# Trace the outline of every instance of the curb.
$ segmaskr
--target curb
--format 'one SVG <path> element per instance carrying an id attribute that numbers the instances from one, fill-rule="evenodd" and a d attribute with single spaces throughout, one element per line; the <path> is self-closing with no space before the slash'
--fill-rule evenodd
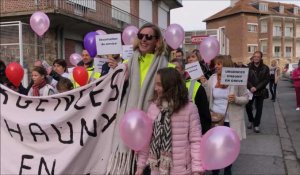
<path id="1" fill-rule="evenodd" d="M 275 115 L 276 116 L 277 126 L 279 134 L 280 141 L 283 155 L 283 158 L 287 174 L 288 175 L 300 175 L 300 162 L 297 158 L 296 152 L 286 125 L 279 103 L 277 101 L 273 103 Z"/>

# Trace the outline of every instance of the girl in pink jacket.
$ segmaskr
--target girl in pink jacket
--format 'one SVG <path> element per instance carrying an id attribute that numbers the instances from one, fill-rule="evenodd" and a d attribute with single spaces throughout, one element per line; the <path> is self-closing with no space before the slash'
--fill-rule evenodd
<path id="1" fill-rule="evenodd" d="M 167 175 L 171 174 L 178 175 L 198 175 L 204 173 L 200 158 L 200 151 L 201 129 L 197 107 L 193 103 L 188 101 L 188 92 L 185 86 L 185 84 L 179 72 L 173 68 L 165 68 L 158 70 L 155 79 L 155 92 L 148 110 L 148 116 L 153 122 L 153 132 L 151 140 L 148 146 L 143 150 L 138 153 L 137 170 L 135 175 L 142 175 L 144 169 L 146 165 L 150 165 L 151 175 Z"/>
<path id="2" fill-rule="evenodd" d="M 300 59 L 298 63 L 298 68 L 295 69 L 292 74 L 292 78 L 294 82 L 294 84 L 296 95 L 297 106 L 296 110 L 299 111 L 300 109 Z"/>

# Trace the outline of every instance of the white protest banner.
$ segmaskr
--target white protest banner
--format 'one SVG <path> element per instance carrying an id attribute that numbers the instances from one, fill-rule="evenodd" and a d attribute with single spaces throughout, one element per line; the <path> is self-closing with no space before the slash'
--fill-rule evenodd
<path id="1" fill-rule="evenodd" d="M 228 85 L 247 85 L 248 76 L 249 68 L 237 68 L 227 67 L 223 67 L 222 69 L 221 84 Z"/>
<path id="2" fill-rule="evenodd" d="M 112 149 L 113 132 L 116 126 L 118 106 L 120 102 L 122 89 L 125 78 L 125 66 L 119 65 L 115 71 L 100 79 L 87 85 L 71 91 L 46 97 L 30 97 L 18 94 L 0 84 L 0 107 L 1 125 L 0 154 L 1 160 L 0 174 L 46 174 L 57 175 L 61 174 L 68 175 L 106 174 L 106 169 L 108 165 Z"/>
<path id="3" fill-rule="evenodd" d="M 133 45 L 123 45 L 123 49 L 122 47 L 123 51 L 122 54 L 122 58 L 125 60 L 129 59 L 133 57 L 133 52 L 134 54 L 133 49 Z"/>
<path id="4" fill-rule="evenodd" d="M 200 62 L 193 62 L 195 63 L 190 63 L 185 65 L 185 71 L 188 72 L 188 73 L 190 76 L 192 80 L 200 78 L 203 74 L 203 72 L 199 63 Z"/>
<path id="5" fill-rule="evenodd" d="M 112 34 L 100 35 L 96 35 L 96 39 L 97 55 L 101 55 L 118 54 L 122 54 L 122 53 L 121 34 L 119 33 L 117 34 Z"/>
<path id="6" fill-rule="evenodd" d="M 94 68 L 95 72 L 97 72 L 101 73 L 102 71 L 102 66 L 109 60 L 106 58 L 95 57 L 94 60 Z"/>

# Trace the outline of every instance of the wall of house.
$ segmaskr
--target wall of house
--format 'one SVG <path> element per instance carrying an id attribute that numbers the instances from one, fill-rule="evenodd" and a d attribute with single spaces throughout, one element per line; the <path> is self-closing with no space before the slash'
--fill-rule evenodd
<path id="1" fill-rule="evenodd" d="M 247 43 L 249 42 L 254 43 L 254 41 L 258 42 L 257 36 L 257 32 L 256 34 L 250 34 L 250 37 L 246 37 L 245 33 L 248 33 L 247 20 L 250 18 L 251 23 L 252 22 L 256 22 L 252 18 L 254 17 L 249 17 L 246 16 L 242 14 L 240 15 L 233 15 L 228 17 L 210 21 L 207 24 L 207 29 L 216 29 L 220 27 L 225 27 L 225 34 L 229 40 L 229 53 L 232 57 L 234 62 L 239 62 L 248 63 L 250 55 L 248 53 Z"/>

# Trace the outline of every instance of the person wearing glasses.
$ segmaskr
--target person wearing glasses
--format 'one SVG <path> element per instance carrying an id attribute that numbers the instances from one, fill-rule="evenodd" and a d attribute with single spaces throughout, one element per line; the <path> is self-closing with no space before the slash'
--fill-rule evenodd
<path id="1" fill-rule="evenodd" d="M 209 68 L 207 64 L 206 64 L 202 58 L 198 49 L 195 49 L 187 55 L 186 59 L 187 63 L 191 63 L 196 62 L 198 61 L 200 65 L 206 79 L 210 79 L 209 78 L 213 73 Z"/>
<path id="2" fill-rule="evenodd" d="M 153 97 L 154 82 L 154 78 L 158 70 L 165 67 L 175 67 L 173 64 L 169 63 L 165 53 L 166 48 L 161 31 L 155 24 L 147 23 L 138 30 L 138 33 L 133 46 L 134 52 L 133 57 L 123 62 L 123 64 L 127 64 L 128 69 L 127 70 L 128 79 L 123 90 L 125 93 L 122 99 L 121 106 L 117 115 L 117 120 L 118 124 L 124 113 L 131 109 L 135 108 L 147 111 L 152 95 Z M 114 133 L 113 149 L 112 147 L 110 162 L 107 169 L 107 174 L 120 174 L 120 170 L 122 170 L 123 174 L 129 174 L 135 172 L 130 170 L 134 165 L 134 153 L 125 146 L 119 135 L 117 126 Z M 108 65 L 114 69 L 118 64 L 116 60 L 112 58 L 108 58 Z M 122 155 L 126 155 L 127 159 L 122 158 Z"/>

